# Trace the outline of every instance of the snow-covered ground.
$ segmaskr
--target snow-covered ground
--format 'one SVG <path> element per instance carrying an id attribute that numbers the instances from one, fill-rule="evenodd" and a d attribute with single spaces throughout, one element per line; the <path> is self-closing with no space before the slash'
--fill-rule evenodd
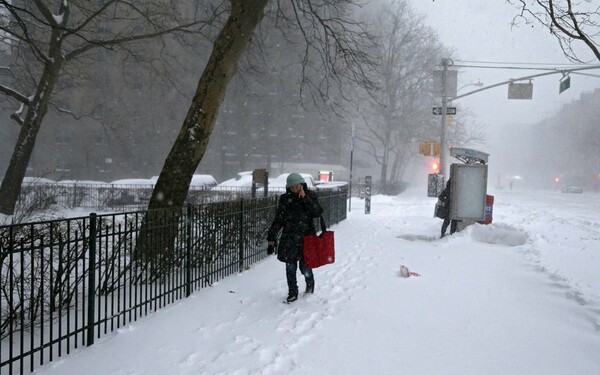
<path id="1" fill-rule="evenodd" d="M 440 219 L 431 218 L 435 199 L 424 197 L 425 191 L 413 190 L 395 197 L 373 196 L 371 214 L 365 215 L 362 200 L 354 200 L 347 220 L 336 226 L 336 263 L 315 270 L 316 293 L 289 305 L 282 303 L 286 290 L 283 264 L 271 257 L 240 274 L 233 276 L 99 340 L 96 344 L 37 369 L 36 375 L 256 374 L 600 374 L 600 194 L 564 194 L 553 192 L 495 191 L 494 223 L 487 226 L 476 225 L 454 235 L 439 240 Z M 421 276 L 400 277 L 400 265 L 404 265 Z"/>

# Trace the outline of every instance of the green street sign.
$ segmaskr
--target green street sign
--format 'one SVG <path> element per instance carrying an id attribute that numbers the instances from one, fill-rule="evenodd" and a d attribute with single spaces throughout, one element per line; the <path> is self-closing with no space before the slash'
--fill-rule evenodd
<path id="1" fill-rule="evenodd" d="M 559 94 L 568 89 L 569 87 L 570 89 L 570 78 L 568 75 L 566 78 L 561 81 L 560 80 L 559 89 Z"/>

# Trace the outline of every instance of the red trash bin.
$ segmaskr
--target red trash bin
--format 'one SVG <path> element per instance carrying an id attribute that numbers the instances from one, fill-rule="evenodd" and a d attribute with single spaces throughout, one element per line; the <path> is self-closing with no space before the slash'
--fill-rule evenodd
<path id="1" fill-rule="evenodd" d="M 493 210 L 494 196 L 490 195 L 486 195 L 485 216 L 484 221 L 480 222 L 480 223 L 484 224 L 488 224 L 492 223 L 493 217 Z"/>

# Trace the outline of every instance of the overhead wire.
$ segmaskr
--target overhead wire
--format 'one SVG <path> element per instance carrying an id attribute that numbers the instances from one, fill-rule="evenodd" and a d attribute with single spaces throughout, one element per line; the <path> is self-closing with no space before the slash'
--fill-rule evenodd
<path id="1" fill-rule="evenodd" d="M 578 67 L 592 67 L 596 65 L 592 64 L 571 64 L 549 63 L 521 62 L 505 62 L 481 61 L 455 60 L 453 66 L 463 68 L 495 69 L 514 70 L 526 70 L 549 71 L 556 71 L 569 70 Z M 544 67 L 544 65 L 549 65 L 553 68 Z M 527 66 L 517 66 L 519 65 L 529 65 Z"/>

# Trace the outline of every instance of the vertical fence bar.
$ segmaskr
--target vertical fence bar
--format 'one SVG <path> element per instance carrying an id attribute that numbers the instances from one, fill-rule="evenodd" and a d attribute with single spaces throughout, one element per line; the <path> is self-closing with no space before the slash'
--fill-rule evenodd
<path id="1" fill-rule="evenodd" d="M 110 234 L 110 241 L 109 241 L 107 237 L 107 254 L 111 253 L 110 254 L 110 264 L 106 264 L 109 271 L 111 282 L 110 288 L 109 288 L 111 297 L 110 300 L 110 332 L 114 331 L 115 327 L 115 294 L 118 298 L 119 289 L 118 291 L 118 286 L 115 288 L 116 283 L 119 279 L 115 280 L 115 274 L 118 272 L 116 266 L 116 259 L 119 255 L 119 249 L 117 249 L 115 238 L 116 235 L 122 236 L 121 229 L 113 224 L 112 229 L 110 232 L 107 224 L 106 227 L 105 232 L 108 237 Z M 110 242 L 110 252 L 108 249 L 108 242 Z M 115 234 L 115 230 L 117 231 Z M 108 291 L 104 292 L 107 293 Z"/>
<path id="2" fill-rule="evenodd" d="M 189 297 L 191 293 L 191 261 L 192 239 L 192 222 L 193 224 L 192 215 L 193 213 L 191 204 L 187 206 L 186 225 L 186 248 L 185 271 L 185 296 Z"/>
<path id="3" fill-rule="evenodd" d="M 34 306 L 35 302 L 34 299 L 35 281 L 35 270 L 36 272 L 35 263 L 35 254 L 33 250 L 30 251 L 31 262 L 30 283 L 30 300 L 29 304 L 30 308 L 30 317 L 29 315 L 31 329 L 30 336 L 30 344 L 29 349 L 31 354 L 30 357 L 30 371 L 33 372 L 35 363 L 34 356 L 34 351 L 35 321 Z M 40 324 L 41 328 L 44 325 Z"/>
<path id="4" fill-rule="evenodd" d="M 90 221 L 88 244 L 89 242 L 89 252 L 88 271 L 89 275 L 88 286 L 88 304 L 87 327 L 87 337 L 86 346 L 90 346 L 94 344 L 94 331 L 95 291 L 95 270 L 96 266 L 95 262 L 96 254 L 96 223 L 97 217 L 96 213 L 91 213 L 89 217 Z"/>
<path id="5" fill-rule="evenodd" d="M 74 271 L 75 278 L 76 282 L 74 300 L 75 298 L 74 307 L 75 310 L 74 315 L 74 325 L 75 329 L 74 340 L 74 347 L 78 348 L 79 319 L 79 314 L 77 313 L 79 306 L 79 287 L 77 286 L 79 278 L 79 268 L 80 264 L 79 259 L 80 258 L 79 251 L 83 251 L 82 250 L 79 245 L 79 232 L 76 231 L 74 235 L 74 245 L 73 245 L 75 253 L 76 261 Z"/>
<path id="6" fill-rule="evenodd" d="M 131 309 L 130 307 L 129 322 L 137 320 L 137 313 L 138 287 L 139 283 L 135 282 L 134 281 L 137 276 L 138 271 L 139 267 L 139 260 L 132 257 L 131 262 L 135 262 L 130 268 L 130 280 L 129 284 L 130 304 Z M 136 213 L 135 218 L 136 244 L 133 245 L 132 250 L 132 254 L 135 254 L 136 250 L 137 243 L 141 240 L 142 234 L 139 229 L 140 223 L 139 213 Z M 137 257 L 142 258 L 140 253 Z M 133 317 L 131 312 L 133 309 Z M 150 213 L 146 213 L 147 216 Z"/>
<path id="7" fill-rule="evenodd" d="M 40 317 L 41 321 L 40 334 L 40 342 L 41 346 L 40 355 L 40 367 L 44 362 L 44 347 L 45 331 L 43 323 L 45 320 L 45 304 L 41 302 L 40 307 Z M 43 273 L 45 265 L 45 257 L 43 256 L 43 252 L 40 251 L 40 270 L 41 268 L 40 277 L 40 295 L 43 302 L 44 298 L 44 280 Z M 42 235 L 40 242 L 40 248 L 44 249 L 43 248 L 44 238 Z M 31 227 L 31 233 L 33 233 L 33 224 Z M 32 240 L 33 245 L 33 236 L 31 236 Z"/>
<path id="8" fill-rule="evenodd" d="M 98 320 L 104 322 L 104 334 L 107 334 L 108 330 L 108 295 L 113 293 L 108 293 L 107 286 L 108 288 L 108 279 L 109 275 L 108 271 L 109 267 L 109 233 L 107 228 L 106 233 L 103 234 L 102 220 L 98 220 L 98 229 L 97 233 L 98 243 L 97 248 L 99 264 L 98 287 L 104 289 L 100 291 L 100 300 L 103 301 L 103 314 L 100 314 L 100 305 L 98 312 Z M 100 332 L 101 328 L 99 325 L 98 330 L 98 337 L 100 337 Z M 114 228 L 113 230 L 113 236 L 114 234 Z M 102 259 L 104 254 L 104 260 Z"/>
<path id="9" fill-rule="evenodd" d="M 24 334 L 25 329 L 24 325 L 25 311 L 25 291 L 24 284 L 25 282 L 24 277 L 25 273 L 24 260 L 24 245 L 23 240 L 21 240 L 20 253 L 19 259 L 20 267 L 20 273 L 19 277 L 20 287 L 20 296 L 21 310 L 19 319 L 20 321 L 20 335 L 19 339 L 20 343 L 20 360 L 19 362 L 20 374 L 23 374 L 24 370 L 24 356 L 23 356 L 25 349 L 24 343 L 25 339 Z"/>
<path id="10" fill-rule="evenodd" d="M 56 307 L 55 284 L 55 274 L 54 269 L 55 265 L 53 243 L 53 226 L 50 222 L 50 231 L 48 236 L 49 240 L 48 239 L 49 259 L 48 270 L 50 278 L 49 279 L 49 304 L 50 302 L 49 311 L 49 361 L 53 361 L 54 357 L 54 349 L 52 344 L 54 340 L 54 314 Z M 40 244 L 40 250 L 43 254 L 45 247 L 43 241 Z"/>
<path id="11" fill-rule="evenodd" d="M 116 276 L 117 278 L 116 282 L 117 284 L 117 305 L 116 310 L 119 315 L 116 316 L 116 328 L 120 328 L 120 324 L 121 312 L 124 316 L 125 312 L 121 310 L 121 290 L 123 286 L 121 284 L 122 278 L 121 257 L 121 253 L 126 249 L 127 243 L 127 236 L 126 232 L 127 228 L 127 213 L 124 216 L 123 226 L 120 222 L 118 225 L 115 222 L 115 216 L 112 217 L 112 224 L 113 228 L 118 228 L 118 232 L 121 238 L 121 244 L 116 255 L 117 268 L 118 272 Z M 114 236 L 113 241 L 114 243 Z"/>
<path id="12" fill-rule="evenodd" d="M 68 269 L 65 280 L 66 284 L 66 290 L 69 296 L 69 302 L 66 306 L 67 315 L 66 322 L 67 331 L 66 338 L 66 348 L 67 354 L 70 354 L 71 342 L 71 316 L 70 312 L 71 304 L 71 293 L 75 294 L 77 291 L 71 291 L 71 272 L 73 272 L 72 265 L 73 260 L 71 256 L 71 222 L 69 219 L 66 224 L 66 231 L 65 235 L 66 239 L 65 238 L 64 242 L 61 235 L 61 241 L 66 248 L 67 254 L 67 264 Z M 73 288 L 76 288 L 76 283 Z"/>
<path id="13" fill-rule="evenodd" d="M 244 249 L 244 199 L 240 199 L 239 204 L 239 212 L 238 217 L 239 233 L 239 272 L 243 272 Z"/>
<path id="14" fill-rule="evenodd" d="M 65 280 L 64 256 L 62 243 L 62 239 L 60 231 L 58 233 L 58 262 L 57 269 L 56 284 L 59 289 L 55 294 L 55 297 L 58 292 L 58 301 L 57 305 L 58 313 L 58 339 L 57 337 L 58 345 L 58 357 L 62 357 L 63 335 L 63 327 L 62 310 L 63 292 L 64 288 L 62 284 Z"/>

